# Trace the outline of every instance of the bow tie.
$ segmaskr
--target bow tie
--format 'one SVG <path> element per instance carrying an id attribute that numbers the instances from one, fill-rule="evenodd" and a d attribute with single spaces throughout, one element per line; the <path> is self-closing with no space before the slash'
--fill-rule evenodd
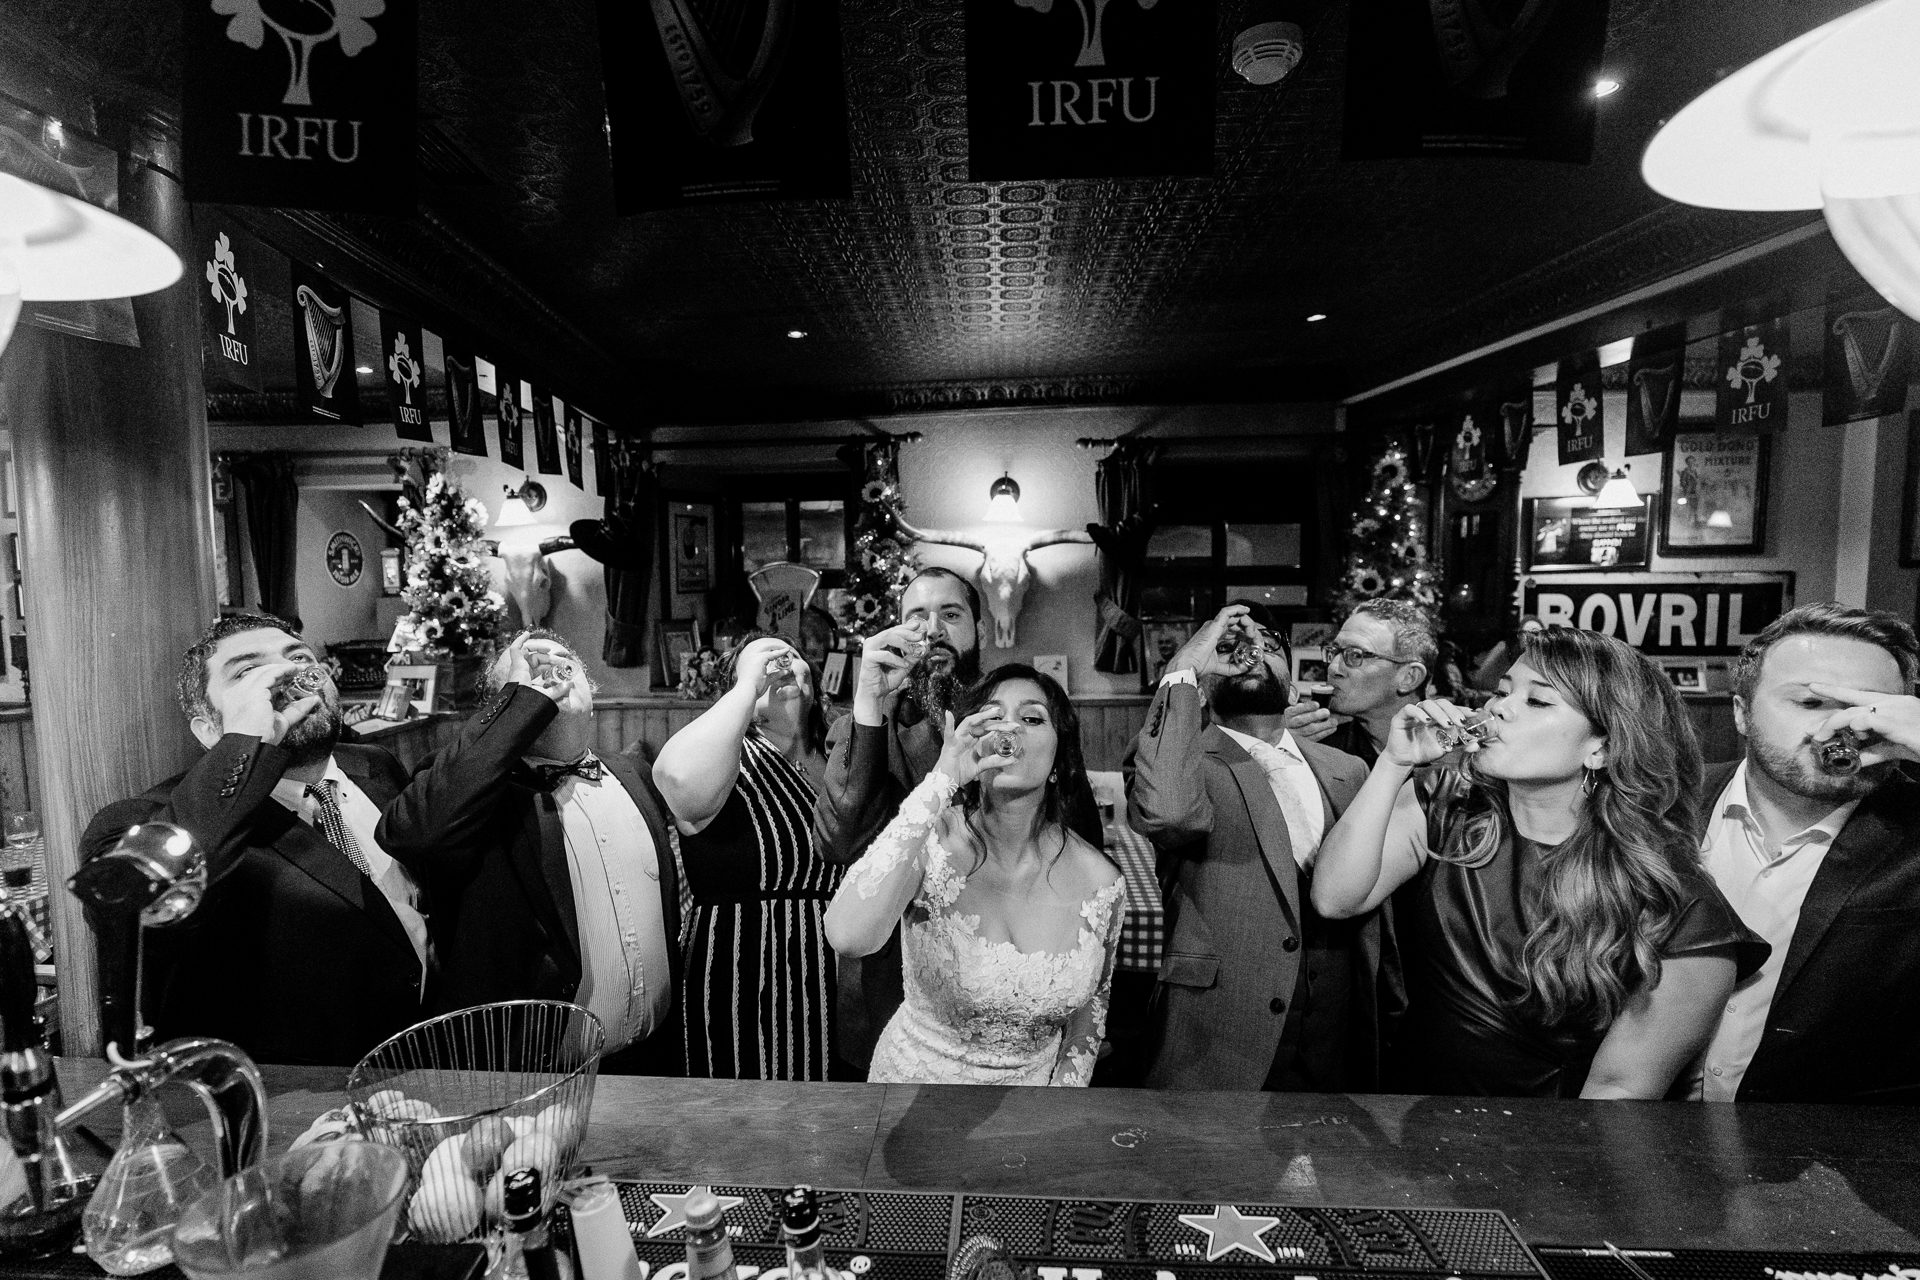
<path id="1" fill-rule="evenodd" d="M 604 776 L 605 764 L 591 753 L 587 753 L 575 762 L 563 764 L 528 764 L 536 787 L 543 791 L 553 792 L 568 776 L 577 776 L 587 781 L 597 782 Z"/>

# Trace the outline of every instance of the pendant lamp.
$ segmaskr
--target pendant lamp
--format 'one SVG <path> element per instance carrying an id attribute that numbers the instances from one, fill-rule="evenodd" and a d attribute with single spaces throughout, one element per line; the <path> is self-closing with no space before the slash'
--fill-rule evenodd
<path id="1" fill-rule="evenodd" d="M 177 255 L 154 235 L 105 210 L 7 174 L 0 174 L 0 351 L 5 349 L 24 301 L 80 301 L 137 296 L 165 288 L 179 279 L 184 269 Z"/>

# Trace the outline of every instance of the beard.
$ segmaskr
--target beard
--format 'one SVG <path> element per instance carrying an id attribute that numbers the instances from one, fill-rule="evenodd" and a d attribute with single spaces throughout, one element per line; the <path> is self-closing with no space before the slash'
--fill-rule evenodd
<path id="1" fill-rule="evenodd" d="M 934 641 L 929 646 L 928 651 L 910 671 L 905 691 L 907 700 L 922 715 L 938 722 L 943 713 L 956 706 L 962 692 L 976 680 L 981 672 L 978 648 L 962 653 L 944 641 Z M 944 654 L 949 661 L 936 667 L 931 661 L 935 654 Z"/>
<path id="2" fill-rule="evenodd" d="M 1258 671 L 1220 678 L 1213 691 L 1210 703 L 1215 716 L 1221 719 L 1233 719 L 1247 716 L 1284 714 L 1288 705 L 1287 687 L 1271 669 L 1262 665 Z"/>
<path id="3" fill-rule="evenodd" d="M 1866 796 L 1875 790 L 1899 768 L 1898 761 L 1886 761 L 1862 767 L 1852 775 L 1834 775 L 1825 773 L 1795 749 L 1783 749 L 1775 743 L 1758 737 L 1748 737 L 1747 755 L 1752 764 L 1776 784 L 1794 795 L 1838 806 Z"/>
<path id="4" fill-rule="evenodd" d="M 337 697 L 329 690 L 321 695 L 321 702 L 302 720 L 289 730 L 279 745 L 291 755 L 289 768 L 299 768 L 321 762 L 330 757 L 339 740 L 342 729 Z"/>

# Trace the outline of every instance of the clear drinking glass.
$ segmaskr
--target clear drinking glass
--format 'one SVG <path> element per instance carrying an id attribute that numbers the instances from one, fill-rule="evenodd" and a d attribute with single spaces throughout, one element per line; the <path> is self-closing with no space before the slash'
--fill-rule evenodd
<path id="1" fill-rule="evenodd" d="M 131 1276 L 154 1270 L 173 1261 L 173 1229 L 187 1207 L 219 1182 L 218 1174 L 174 1133 L 155 1098 L 145 1096 L 125 1108 L 120 1147 L 102 1177 L 82 1216 L 86 1252 L 110 1275 Z"/>
<path id="2" fill-rule="evenodd" d="M 221 1183 L 186 1209 L 173 1233 L 175 1264 L 194 1280 L 378 1280 L 407 1186 L 409 1169 L 406 1155 L 400 1149 L 373 1142 L 332 1142 L 315 1144 L 263 1162 Z"/>

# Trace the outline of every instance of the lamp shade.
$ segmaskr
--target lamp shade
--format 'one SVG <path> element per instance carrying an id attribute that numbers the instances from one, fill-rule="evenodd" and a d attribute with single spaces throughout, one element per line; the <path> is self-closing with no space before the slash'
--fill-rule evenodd
<path id="1" fill-rule="evenodd" d="M 1641 497 L 1622 467 L 1614 470 L 1597 495 L 1595 501 L 1595 507 L 1601 509 L 1633 508 L 1641 505 Z"/>
<path id="2" fill-rule="evenodd" d="M 983 520 L 990 523 L 1020 523 L 1023 519 L 1019 511 L 1020 487 L 1008 473 L 999 478 L 990 487 L 989 503 Z"/>
<path id="3" fill-rule="evenodd" d="M 1737 210 L 1823 209 L 1836 241 L 1853 265 L 1890 301 L 1910 315 L 1920 318 L 1920 80 L 1911 65 L 1920 43 L 1920 0 L 1880 0 L 1812 30 L 1726 77 L 1676 114 L 1650 143 L 1642 161 L 1642 176 L 1656 192 L 1686 204 Z"/>
<path id="4" fill-rule="evenodd" d="M 0 270 L 11 276 L 20 298 L 26 301 L 79 301 L 136 296 L 163 289 L 180 278 L 184 269 L 178 256 L 155 236 L 110 212 L 6 174 L 0 174 Z"/>
<path id="5" fill-rule="evenodd" d="M 494 528 L 503 528 L 532 525 L 536 523 L 536 518 L 526 503 L 515 491 L 510 490 L 493 524 Z"/>

